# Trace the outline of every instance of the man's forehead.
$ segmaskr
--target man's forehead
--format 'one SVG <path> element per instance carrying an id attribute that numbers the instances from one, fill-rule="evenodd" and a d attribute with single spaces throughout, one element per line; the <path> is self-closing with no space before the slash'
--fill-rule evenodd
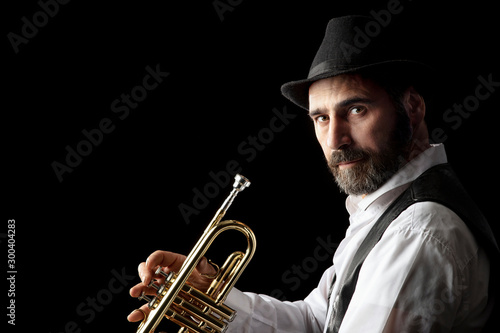
<path id="1" fill-rule="evenodd" d="M 313 93 L 317 91 L 326 90 L 331 90 L 354 89 L 369 88 L 374 85 L 373 81 L 358 74 L 342 74 L 336 76 L 323 79 L 317 81 L 312 84 L 309 89 L 309 94 Z"/>
<path id="2" fill-rule="evenodd" d="M 309 103 L 311 106 L 314 104 L 315 100 L 324 96 L 328 96 L 331 98 L 339 97 L 340 98 L 346 98 L 352 95 L 356 95 L 369 96 L 380 93 L 380 87 L 371 80 L 363 77 L 358 74 L 343 74 L 337 76 L 319 80 L 312 84 L 309 89 Z"/>

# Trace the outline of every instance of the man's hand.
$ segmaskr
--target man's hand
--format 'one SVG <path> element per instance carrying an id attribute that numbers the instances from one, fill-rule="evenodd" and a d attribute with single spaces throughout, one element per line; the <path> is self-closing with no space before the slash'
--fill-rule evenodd
<path id="1" fill-rule="evenodd" d="M 186 256 L 179 254 L 166 251 L 162 251 L 158 250 L 151 254 L 145 262 L 140 263 L 138 270 L 140 278 L 142 282 L 136 285 L 129 290 L 132 297 L 139 297 L 144 291 L 146 295 L 155 295 L 156 291 L 153 287 L 148 287 L 151 281 L 154 279 L 158 280 L 158 284 L 164 283 L 165 278 L 162 276 L 155 276 L 154 274 L 158 266 L 163 267 L 163 271 L 167 273 L 172 272 L 178 272 L 185 260 Z M 216 272 L 215 268 L 209 264 L 205 257 L 203 258 L 191 275 L 188 281 L 196 288 L 205 293 L 213 280 L 206 276 L 213 276 Z M 133 322 L 141 321 L 144 317 L 142 311 L 147 314 L 151 311 L 146 304 L 140 307 L 141 311 L 135 310 L 127 317 L 128 321 Z"/>

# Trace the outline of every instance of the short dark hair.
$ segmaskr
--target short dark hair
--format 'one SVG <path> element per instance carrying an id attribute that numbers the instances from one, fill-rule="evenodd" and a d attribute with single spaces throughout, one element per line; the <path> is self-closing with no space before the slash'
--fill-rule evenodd
<path id="1" fill-rule="evenodd" d="M 427 108 L 427 101 L 428 97 L 424 96 L 422 86 L 410 76 L 403 73 L 395 73 L 390 71 L 370 70 L 357 73 L 363 78 L 371 80 L 384 89 L 389 96 L 397 112 L 397 123 L 395 131 L 395 138 L 403 147 L 410 143 L 412 136 L 412 132 L 409 115 L 403 102 L 404 93 L 406 92 L 408 88 L 413 87 L 418 94 L 423 98 Z"/>
<path id="2" fill-rule="evenodd" d="M 389 70 L 385 71 L 380 69 L 372 69 L 370 70 L 360 71 L 359 74 L 363 77 L 372 80 L 386 91 L 390 97 L 395 107 L 400 111 L 404 111 L 404 107 L 402 100 L 404 94 L 408 88 L 413 87 L 418 94 L 422 97 L 426 106 L 426 112 L 432 107 L 432 91 L 430 87 L 426 87 L 423 83 L 416 79 L 410 74 L 402 72 L 401 73 Z"/>

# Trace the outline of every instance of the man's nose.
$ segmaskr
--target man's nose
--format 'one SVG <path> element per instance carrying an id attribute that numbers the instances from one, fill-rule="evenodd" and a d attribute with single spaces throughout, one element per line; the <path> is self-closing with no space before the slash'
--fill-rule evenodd
<path id="1" fill-rule="evenodd" d="M 352 143 L 350 132 L 350 126 L 345 120 L 337 118 L 332 118 L 329 124 L 327 141 L 327 145 L 330 149 L 334 150 L 338 150 L 343 149 L 348 146 Z"/>

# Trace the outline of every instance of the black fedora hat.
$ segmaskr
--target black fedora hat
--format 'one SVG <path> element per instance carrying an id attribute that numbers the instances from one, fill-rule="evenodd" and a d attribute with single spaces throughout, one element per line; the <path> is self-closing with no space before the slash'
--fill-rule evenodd
<path id="1" fill-rule="evenodd" d="M 429 66 L 419 61 L 413 60 L 408 56 L 408 48 L 402 45 L 402 39 L 394 29 L 387 29 L 391 21 L 384 18 L 355 15 L 353 16 L 345 16 L 331 19 L 327 26 L 325 35 L 313 61 L 306 79 L 286 83 L 281 87 L 281 91 L 284 96 L 307 111 L 309 107 L 308 89 L 313 82 L 342 74 L 355 73 L 362 73 L 366 71 L 377 72 L 383 75 L 393 74 L 404 76 L 406 80 L 413 80 L 416 85 L 421 85 L 431 70 Z"/>

